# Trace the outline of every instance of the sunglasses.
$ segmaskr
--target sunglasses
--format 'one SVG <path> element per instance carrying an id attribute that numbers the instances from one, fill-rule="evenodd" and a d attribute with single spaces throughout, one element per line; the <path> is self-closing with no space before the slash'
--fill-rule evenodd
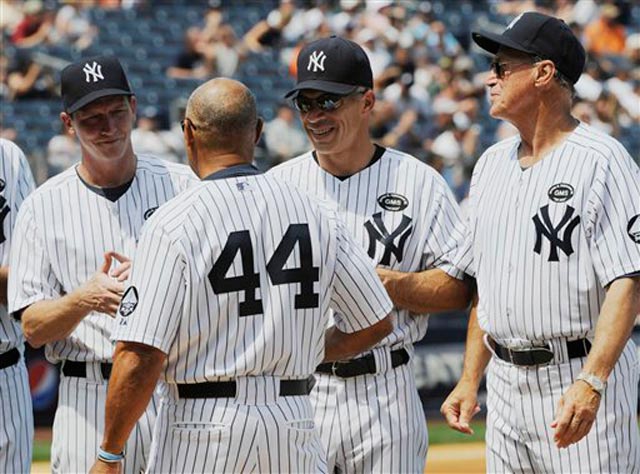
<path id="1" fill-rule="evenodd" d="M 499 79 L 503 79 L 506 74 L 508 70 L 521 66 L 526 65 L 532 65 L 539 61 L 525 62 L 516 63 L 506 62 L 499 62 L 495 60 L 490 63 L 490 70 L 494 72 Z"/>
<path id="2" fill-rule="evenodd" d="M 340 108 L 344 103 L 343 99 L 354 95 L 363 94 L 368 89 L 364 88 L 359 88 L 352 93 L 344 95 L 327 93 L 315 98 L 310 98 L 300 95 L 296 96 L 292 101 L 295 108 L 302 113 L 307 113 L 315 109 L 326 112 L 334 111 Z"/>

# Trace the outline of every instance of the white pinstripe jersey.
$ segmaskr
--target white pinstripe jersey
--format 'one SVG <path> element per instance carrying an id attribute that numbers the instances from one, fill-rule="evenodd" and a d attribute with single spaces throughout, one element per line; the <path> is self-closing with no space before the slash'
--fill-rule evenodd
<path id="1" fill-rule="evenodd" d="M 134 263 L 129 287 L 121 303 L 114 339 L 139 342 L 156 347 L 169 355 L 164 377 L 169 383 L 189 383 L 256 375 L 271 375 L 283 378 L 302 378 L 312 373 L 324 355 L 324 337 L 330 306 L 339 310 L 336 326 L 345 333 L 360 330 L 381 320 L 391 311 L 391 302 L 366 255 L 349 236 L 343 225 L 331 211 L 323 213 L 318 204 L 291 186 L 269 176 L 259 175 L 253 166 L 242 165 L 217 173 L 160 210 L 144 230 Z"/>
<path id="2" fill-rule="evenodd" d="M 457 265 L 477 278 L 480 302 L 478 318 L 481 328 L 496 338 L 507 342 L 516 343 L 520 340 L 537 342 L 560 337 L 576 338 L 592 335 L 605 294 L 603 288 L 618 277 L 640 271 L 640 170 L 619 142 L 587 125 L 581 123 L 568 138 L 541 161 L 523 171 L 518 162 L 517 153 L 520 142 L 519 136 L 507 139 L 489 148 L 478 161 L 472 179 L 469 203 L 469 234 Z"/>
<path id="3" fill-rule="evenodd" d="M 460 218 L 458 205 L 441 176 L 433 169 L 411 156 L 393 149 L 386 149 L 381 157 L 369 166 L 349 178 L 342 180 L 323 170 L 315 160 L 311 151 L 272 169 L 269 173 L 288 181 L 309 193 L 329 203 L 338 213 L 345 222 L 351 234 L 362 246 L 376 265 L 404 272 L 413 272 L 437 267 L 454 277 L 461 278 L 463 274 L 450 264 L 464 238 L 464 226 Z M 411 316 L 409 311 L 393 308 L 397 325 L 393 332 L 377 345 L 395 347 L 414 342 L 422 338 L 427 330 L 428 318 Z"/>
<path id="4" fill-rule="evenodd" d="M 0 139 L 0 267 L 9 265 L 10 249 L 13 235 L 13 231 L 20 206 L 29 193 L 33 191 L 35 184 L 27 161 L 23 153 L 17 145 L 5 139 Z M 5 306 L 0 304 L 0 354 L 22 344 L 23 338 L 20 324 L 8 316 Z"/>
<path id="5" fill-rule="evenodd" d="M 113 250 L 129 257 L 133 255 L 143 223 L 157 208 L 197 179 L 187 166 L 168 163 L 150 156 L 137 155 L 137 167 L 134 179 L 127 191 L 114 202 L 90 189 L 80 178 L 75 166 L 47 181 L 23 203 L 15 229 L 16 241 L 11 253 L 12 270 L 9 285 L 10 304 L 9 310 L 13 313 L 41 300 L 57 298 L 74 290 L 87 281 L 102 266 L 105 252 Z M 110 361 L 113 350 L 110 334 L 115 320 L 106 314 L 92 312 L 84 318 L 67 338 L 46 345 L 46 357 L 53 363 L 65 359 L 80 361 Z"/>

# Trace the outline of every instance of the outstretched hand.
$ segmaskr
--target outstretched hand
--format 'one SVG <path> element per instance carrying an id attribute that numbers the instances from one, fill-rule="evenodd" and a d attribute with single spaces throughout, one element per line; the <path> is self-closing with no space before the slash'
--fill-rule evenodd
<path id="1" fill-rule="evenodd" d="M 124 290 L 124 285 L 122 281 L 114 280 L 108 273 L 111 267 L 113 256 L 110 251 L 104 255 L 105 259 L 100 270 L 95 273 L 82 287 L 83 299 L 85 303 L 91 310 L 107 314 L 114 317 L 118 309 Z"/>

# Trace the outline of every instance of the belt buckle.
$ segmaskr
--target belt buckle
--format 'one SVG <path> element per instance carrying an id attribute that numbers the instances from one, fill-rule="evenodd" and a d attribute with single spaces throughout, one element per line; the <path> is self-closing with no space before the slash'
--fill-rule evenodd
<path id="1" fill-rule="evenodd" d="M 332 375 L 338 377 L 342 377 L 336 373 L 338 369 L 341 365 L 346 365 L 350 362 L 346 361 L 334 361 L 331 366 L 331 371 Z"/>
<path id="2" fill-rule="evenodd" d="M 539 366 L 546 366 L 550 364 L 554 361 L 555 357 L 555 355 L 551 347 L 551 344 L 547 342 L 545 345 L 546 346 L 535 348 L 550 355 L 550 357 L 548 361 L 538 364 L 536 365 Z"/>

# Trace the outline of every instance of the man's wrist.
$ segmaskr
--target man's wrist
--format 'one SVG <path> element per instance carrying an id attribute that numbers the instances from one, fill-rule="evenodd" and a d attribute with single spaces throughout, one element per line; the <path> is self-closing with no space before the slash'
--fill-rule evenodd
<path id="1" fill-rule="evenodd" d="M 102 461 L 108 463 L 117 463 L 123 460 L 125 456 L 124 449 L 118 452 L 114 452 L 106 450 L 99 446 L 97 458 Z"/>
<path id="2" fill-rule="evenodd" d="M 587 372 L 582 371 L 576 378 L 577 381 L 582 381 L 590 386 L 592 390 L 596 392 L 601 396 L 603 395 L 606 387 L 606 382 L 602 379 L 594 374 Z"/>

